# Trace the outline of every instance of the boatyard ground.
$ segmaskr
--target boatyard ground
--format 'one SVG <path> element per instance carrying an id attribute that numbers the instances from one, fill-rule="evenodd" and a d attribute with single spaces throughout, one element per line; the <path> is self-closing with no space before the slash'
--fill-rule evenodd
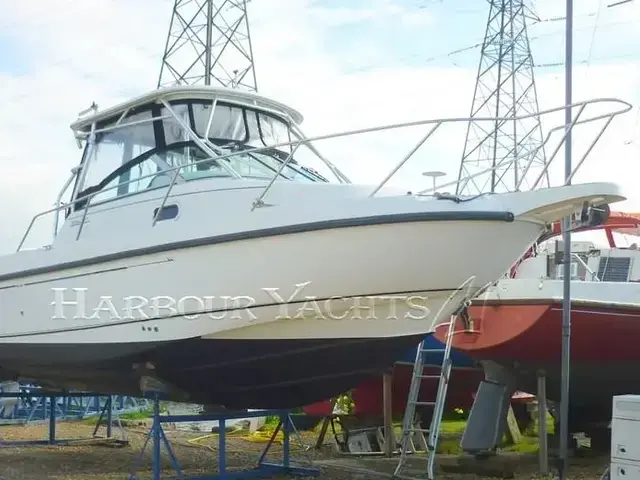
<path id="1" fill-rule="evenodd" d="M 57 438 L 88 438 L 73 445 L 56 446 L 0 447 L 0 480 L 42 480 L 46 479 L 75 480 L 123 480 L 129 477 L 148 431 L 144 421 L 127 422 L 126 433 L 130 444 L 119 446 L 112 441 L 91 439 L 94 425 L 86 421 L 57 423 Z M 444 425 L 447 434 L 442 444 L 443 449 L 450 453 L 439 455 L 438 462 L 440 470 L 438 478 L 452 479 L 505 478 L 527 479 L 538 478 L 534 439 L 526 439 L 522 447 L 501 453 L 498 460 L 493 460 L 492 473 L 486 473 L 482 476 L 468 471 L 457 452 L 459 421 Z M 332 480 L 363 480 L 379 478 L 390 478 L 398 458 L 389 459 L 378 457 L 346 457 L 337 453 L 332 445 L 328 444 L 320 451 L 310 450 L 305 452 L 292 437 L 292 456 L 295 463 L 304 464 L 311 460 L 322 470 L 321 479 Z M 193 476 L 217 472 L 217 437 L 203 433 L 178 430 L 169 427 L 164 430 L 185 473 Z M 264 447 L 268 432 L 260 432 L 252 437 L 246 432 L 239 432 L 228 437 L 228 469 L 253 468 Z M 567 478 L 599 479 L 609 462 L 606 456 L 584 455 L 574 459 Z M 48 433 L 48 425 L 0 426 L 0 441 L 45 439 Z M 149 446 L 137 474 L 140 478 L 151 478 L 151 452 Z M 425 469 L 427 460 L 419 455 L 410 460 L 408 473 L 413 475 Z M 282 449 L 279 444 L 274 444 L 267 461 L 279 462 Z M 308 445 L 313 444 L 316 438 L 315 432 L 302 432 L 302 441 Z M 172 479 L 170 464 L 163 451 L 163 473 Z M 104 426 L 98 433 L 104 435 Z M 118 429 L 113 429 L 117 438 Z"/>

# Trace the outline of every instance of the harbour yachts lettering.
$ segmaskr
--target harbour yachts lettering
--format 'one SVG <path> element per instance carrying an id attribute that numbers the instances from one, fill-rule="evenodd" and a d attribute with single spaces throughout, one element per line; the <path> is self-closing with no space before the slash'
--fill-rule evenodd
<path id="1" fill-rule="evenodd" d="M 85 287 L 62 288 L 52 288 L 53 299 L 50 303 L 53 320 L 130 321 L 170 318 L 193 320 L 203 319 L 256 321 L 260 317 L 271 320 L 300 319 L 353 320 L 374 320 L 378 319 L 395 320 L 426 320 L 430 314 L 428 297 L 421 295 L 371 295 L 347 297 L 331 296 L 323 298 L 304 292 L 311 282 L 304 282 L 287 289 L 272 287 L 261 288 L 261 295 L 186 295 L 178 298 L 165 295 L 148 296 L 131 295 L 118 298 L 112 295 L 96 295 Z"/>
<path id="2" fill-rule="evenodd" d="M 209 318 L 218 320 L 227 319 L 242 319 L 248 315 L 251 320 L 257 319 L 250 309 L 257 303 L 253 297 L 240 295 L 235 296 L 187 295 L 177 298 L 165 295 L 160 295 L 149 297 L 138 295 L 130 295 L 117 299 L 112 295 L 100 295 L 93 297 L 98 299 L 90 307 L 89 300 L 88 288 L 73 287 L 75 288 L 53 288 L 54 299 L 50 304 L 53 309 L 52 320 L 99 320 L 103 319 L 114 320 L 141 320 L 174 317 L 184 318 L 190 320 L 199 318 L 205 315 Z"/>

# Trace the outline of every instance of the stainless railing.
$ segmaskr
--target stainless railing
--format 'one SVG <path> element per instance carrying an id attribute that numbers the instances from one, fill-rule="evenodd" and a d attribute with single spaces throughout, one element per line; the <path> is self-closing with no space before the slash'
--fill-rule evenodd
<path id="1" fill-rule="evenodd" d="M 568 107 L 572 109 L 579 107 L 577 115 L 570 124 L 559 125 L 550 129 L 541 144 L 526 156 L 531 157 L 516 187 L 519 190 L 539 150 L 545 147 L 554 132 L 566 129 L 555 149 L 534 183 L 532 189 L 536 188 L 545 175 L 560 149 L 566 140 L 568 134 L 577 125 L 588 123 L 604 119 L 606 120 L 570 174 L 565 180 L 565 185 L 573 178 L 595 146 L 608 126 L 615 117 L 629 111 L 634 107 L 627 102 L 612 98 L 600 98 L 572 104 Z M 587 118 L 588 119 L 578 120 L 588 104 L 609 103 L 619 104 L 621 108 L 617 110 Z M 452 182 L 438 186 L 437 188 L 444 188 L 450 186 L 455 186 L 459 183 L 507 166 L 526 157 L 516 157 L 507 162 L 503 160 L 494 167 L 485 170 Z M 558 107 L 553 109 L 545 110 L 538 113 L 514 118 L 518 120 L 534 117 L 566 110 L 567 107 Z M 434 188 L 423 190 L 417 194 L 425 194 L 434 190 Z M 476 118 L 472 121 L 486 121 L 487 119 Z M 494 119 L 494 121 L 501 121 L 505 119 Z"/>
<path id="2" fill-rule="evenodd" d="M 633 106 L 627 102 L 613 98 L 600 98 L 545 110 L 538 113 L 515 117 L 454 117 L 406 122 L 347 131 L 278 143 L 263 147 L 250 148 L 245 150 L 221 154 L 218 148 L 207 138 L 200 137 L 178 116 L 165 99 L 160 99 L 170 114 L 184 130 L 188 136 L 211 157 L 169 168 L 165 170 L 136 178 L 65 203 L 58 201 L 55 207 L 37 214 L 32 219 L 16 250 L 20 251 L 35 222 L 39 218 L 50 213 L 55 213 L 54 234 L 57 233 L 59 212 L 71 207 L 79 202 L 86 202 L 76 238 L 80 238 L 91 202 L 95 196 L 124 185 L 171 172 L 175 172 L 154 217 L 152 225 L 156 224 L 158 216 L 170 195 L 182 169 L 213 160 L 218 160 L 285 147 L 291 147 L 291 152 L 261 192 L 252 203 L 251 210 L 265 205 L 263 201 L 275 182 L 289 163 L 300 146 L 305 145 L 312 149 L 311 142 L 352 136 L 363 134 L 427 125 L 432 126 L 416 145 L 412 147 L 373 190 L 368 196 L 374 197 L 434 133 L 443 124 L 470 122 L 492 122 L 520 120 L 564 111 L 568 108 L 579 108 L 578 114 L 571 124 L 562 124 L 551 129 L 545 138 L 543 145 L 547 143 L 555 131 L 566 130 L 557 148 L 536 181 L 534 188 L 542 178 L 571 130 L 577 125 L 596 121 L 602 119 L 606 121 L 568 178 L 573 177 L 615 116 L 628 112 Z M 517 157 L 451 183 L 436 187 L 441 188 L 482 175 L 526 159 L 526 157 Z M 579 120 L 587 105 L 612 104 L 609 112 Z M 82 174 L 82 169 L 76 169 L 59 196 L 60 200 L 76 174 Z M 229 165 L 219 162 L 234 178 L 243 178 Z M 340 173 L 336 167 L 318 154 L 320 158 L 328 164 L 332 171 Z M 525 169 L 526 174 L 535 156 L 535 152 L 526 156 L 531 157 Z M 435 189 L 431 188 L 418 192 L 418 195 L 426 195 Z M 298 130 L 297 136 L 301 137 L 302 133 Z M 120 123 L 117 128 L 124 127 Z"/>
<path id="3" fill-rule="evenodd" d="M 572 255 L 585 269 L 590 275 L 593 282 L 594 281 L 599 282 L 600 280 L 597 275 L 588 265 L 581 256 L 577 253 L 573 252 Z"/>

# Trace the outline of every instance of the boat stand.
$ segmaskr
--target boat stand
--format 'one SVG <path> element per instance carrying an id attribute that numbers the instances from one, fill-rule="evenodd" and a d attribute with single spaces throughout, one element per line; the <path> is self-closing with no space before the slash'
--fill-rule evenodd
<path id="1" fill-rule="evenodd" d="M 64 419 L 64 413 L 58 404 L 58 399 L 65 399 L 72 395 L 76 398 L 86 398 L 97 397 L 99 394 L 88 392 L 49 392 L 42 390 L 34 392 L 0 392 L 0 398 L 12 398 L 23 399 L 27 397 L 38 399 L 36 405 L 42 407 L 43 415 L 48 418 L 47 422 L 49 426 L 48 436 L 47 440 L 17 440 L 7 441 L 0 439 L 0 447 L 55 445 L 59 446 L 76 444 L 83 441 L 99 439 L 98 432 L 102 424 L 106 419 L 106 439 L 115 441 L 115 443 L 123 444 L 127 443 L 126 436 L 122 427 L 118 413 L 114 409 L 112 396 L 108 396 L 106 401 L 102 408 L 94 429 L 92 438 L 57 438 L 56 430 L 59 412 Z M 112 425 L 115 416 L 122 438 L 118 440 L 113 437 Z M 33 414 L 33 408 L 29 414 Z M 25 423 L 29 423 L 29 417 Z"/>
<path id="2" fill-rule="evenodd" d="M 214 414 L 190 415 L 160 415 L 160 400 L 156 395 L 153 401 L 153 423 L 130 475 L 128 480 L 140 480 L 136 473 L 139 468 L 147 446 L 151 440 L 153 453 L 152 466 L 152 480 L 161 480 L 161 446 L 164 445 L 173 469 L 180 480 L 240 480 L 246 478 L 262 478 L 280 475 L 314 477 L 320 474 L 319 468 L 296 466 L 292 465 L 290 457 L 290 434 L 296 431 L 288 411 L 272 410 L 229 412 Z M 201 421 L 219 421 L 218 456 L 218 474 L 191 477 L 185 477 L 168 439 L 163 430 L 162 423 L 202 422 Z M 226 445 L 226 420 L 244 418 L 262 417 L 265 416 L 278 416 L 280 420 L 258 461 L 255 468 L 248 470 L 227 471 Z M 283 433 L 283 458 L 281 464 L 268 463 L 264 460 L 281 429 Z"/>

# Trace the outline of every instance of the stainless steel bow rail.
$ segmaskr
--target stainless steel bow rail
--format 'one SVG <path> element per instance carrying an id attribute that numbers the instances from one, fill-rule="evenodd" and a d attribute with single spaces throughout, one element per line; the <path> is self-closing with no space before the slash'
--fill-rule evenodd
<path id="1" fill-rule="evenodd" d="M 172 179 L 161 201 L 153 220 L 154 226 L 176 183 L 184 181 L 180 175 L 182 169 L 213 160 L 221 160 L 239 156 L 244 162 L 243 155 L 264 152 L 278 148 L 289 147 L 291 151 L 267 184 L 251 205 L 251 210 L 266 206 L 264 199 L 276 181 L 290 162 L 300 146 L 306 146 L 330 169 L 340 183 L 351 183 L 349 179 L 333 164 L 320 154 L 312 142 L 391 130 L 429 125 L 429 130 L 388 173 L 368 196 L 374 197 L 407 162 L 433 135 L 444 124 L 495 122 L 520 120 L 564 111 L 568 108 L 577 108 L 578 112 L 571 123 L 559 125 L 551 129 L 542 144 L 546 145 L 554 132 L 565 130 L 546 167 L 536 180 L 534 188 L 540 181 L 570 132 L 576 125 L 590 123 L 598 120 L 607 119 L 568 178 L 572 179 L 615 116 L 631 111 L 632 105 L 627 102 L 613 98 L 599 98 L 516 117 L 454 117 L 407 122 L 340 132 L 312 137 L 305 137 L 299 128 L 290 121 L 290 130 L 297 139 L 291 141 L 226 153 L 222 154 L 220 148 L 212 143 L 209 138 L 197 134 L 171 107 L 170 103 L 161 96 L 157 100 L 164 105 L 169 113 L 166 117 L 175 120 L 184 132 L 185 136 L 193 141 L 211 157 L 164 169 L 161 173 L 173 172 Z M 75 178 L 81 179 L 85 172 L 84 164 L 72 169 L 71 175 L 58 196 L 54 208 L 39 213 L 33 217 L 16 250 L 21 250 L 36 220 L 45 215 L 54 213 L 53 237 L 57 235 L 59 212 L 71 207 L 79 202 L 86 202 L 76 238 L 80 237 L 92 199 L 97 195 L 122 186 L 156 176 L 159 172 L 139 177 L 74 199 L 67 203 L 62 203 L 61 199 Z M 467 182 L 477 177 L 510 165 L 516 161 L 525 166 L 525 174 L 529 169 L 535 157 L 535 150 L 528 155 L 501 162 L 495 166 L 453 182 L 438 186 L 437 188 L 455 185 L 460 182 Z M 147 121 L 123 122 L 126 110 L 113 126 L 97 130 L 94 122 L 90 131 L 77 134 L 76 138 L 87 137 L 89 142 L 95 142 L 95 134 L 122 128 Z M 607 113 L 595 114 L 586 118 L 581 118 L 587 106 L 596 104 L 609 106 Z M 233 178 L 245 178 L 225 162 L 218 162 Z M 216 103 L 214 99 L 208 124 L 211 125 Z M 421 191 L 416 195 L 426 195 L 435 190 L 432 188 Z M 522 175 L 519 187 L 526 175 Z M 159 120 L 152 117 L 149 122 Z"/>

